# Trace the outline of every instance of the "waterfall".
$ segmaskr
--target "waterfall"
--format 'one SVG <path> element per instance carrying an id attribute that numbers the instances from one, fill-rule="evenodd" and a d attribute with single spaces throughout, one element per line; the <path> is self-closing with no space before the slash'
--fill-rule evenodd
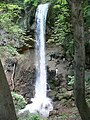
<path id="1" fill-rule="evenodd" d="M 27 105 L 26 106 L 25 108 L 19 111 L 19 114 L 26 112 L 24 111 L 29 111 L 31 113 L 38 113 L 43 117 L 47 117 L 49 116 L 49 112 L 53 110 L 52 101 L 51 99 L 47 97 L 47 76 L 46 72 L 45 57 L 45 36 L 46 24 L 47 10 L 48 12 L 49 3 L 45 3 L 47 4 L 40 4 L 37 9 L 36 11 L 35 20 L 36 24 L 35 35 L 36 40 L 35 49 L 35 56 L 36 72 L 36 79 L 35 90 L 35 94 L 34 98 L 31 98 L 32 103 Z"/>
<path id="2" fill-rule="evenodd" d="M 43 97 L 45 98 L 46 97 L 47 89 L 47 78 L 46 73 L 45 58 L 45 36 L 46 22 L 46 18 L 49 4 L 48 3 L 46 4 L 40 4 L 37 9 L 35 19 L 36 17 L 36 25 L 35 36 L 36 40 L 35 53 L 36 57 L 35 55 L 36 69 L 36 78 L 35 93 L 35 97 L 43 98 Z"/>

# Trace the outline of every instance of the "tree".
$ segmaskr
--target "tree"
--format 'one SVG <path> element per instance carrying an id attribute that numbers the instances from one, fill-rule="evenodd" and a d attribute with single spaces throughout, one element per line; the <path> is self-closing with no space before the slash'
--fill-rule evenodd
<path id="1" fill-rule="evenodd" d="M 84 28 L 83 21 L 82 6 L 82 0 L 68 0 L 69 4 L 71 8 L 72 18 L 73 34 L 74 39 L 75 55 L 75 76 L 74 91 L 76 105 L 80 114 L 80 115 L 82 119 L 83 120 L 90 120 L 90 109 L 87 104 L 85 98 L 85 52 L 84 37 Z"/>
<path id="2" fill-rule="evenodd" d="M 0 60 L 0 120 L 17 120 L 17 119 L 14 106 L 12 98 L 10 91 L 10 89 L 8 83 L 6 79 L 6 77 L 4 73 L 4 71 Z"/>

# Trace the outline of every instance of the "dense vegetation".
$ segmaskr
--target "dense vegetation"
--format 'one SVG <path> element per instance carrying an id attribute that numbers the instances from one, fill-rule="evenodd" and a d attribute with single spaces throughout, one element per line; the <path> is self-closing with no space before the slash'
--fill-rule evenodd
<path id="1" fill-rule="evenodd" d="M 76 67 L 76 73 L 75 75 L 76 79 L 80 80 L 81 83 L 78 84 L 82 85 L 82 80 L 84 79 L 84 58 L 86 61 L 87 65 L 90 65 L 90 51 L 89 53 L 90 48 L 90 4 L 89 0 L 84 0 L 82 3 L 82 7 L 83 17 L 78 15 L 74 14 L 73 8 L 72 10 L 72 5 L 68 3 L 68 1 L 73 3 L 72 0 L 18 0 L 1 0 L 0 3 L 0 56 L 1 58 L 4 54 L 2 53 L 8 54 L 12 56 L 18 55 L 23 51 L 27 49 L 35 47 L 34 46 L 34 39 L 35 19 L 35 14 L 38 4 L 43 3 L 50 2 L 51 4 L 48 15 L 47 24 L 46 43 L 50 44 L 54 43 L 55 44 L 61 45 L 64 47 L 66 54 L 67 58 L 68 56 L 70 57 L 75 58 L 77 66 L 80 65 L 79 67 Z M 83 24 L 82 20 L 84 20 L 84 25 L 83 25 L 84 29 L 85 30 L 80 31 L 82 36 L 78 36 L 78 34 L 75 27 L 76 20 L 75 22 L 77 16 L 82 17 L 78 19 L 82 21 L 79 21 L 78 20 L 76 26 L 77 25 L 78 28 L 80 27 L 77 24 Z M 82 49 L 82 54 L 83 58 L 80 55 L 77 48 L 77 43 L 82 46 L 82 48 L 78 50 L 81 51 Z M 86 48 L 86 52 L 85 50 L 86 56 L 86 60 L 84 57 L 84 47 Z M 70 84 L 73 84 L 74 78 L 74 77 L 69 76 L 71 77 L 71 81 L 73 79 Z M 87 111 L 89 111 L 85 100 L 84 101 L 84 102 L 86 106 L 83 106 L 86 108 L 87 106 Z M 80 111 L 82 115 L 82 111 L 81 108 L 79 111 Z M 81 38 L 82 38 L 81 41 L 77 41 Z M 76 11 L 79 15 L 78 10 Z M 88 118 L 90 117 L 87 113 Z M 84 118 L 86 119 L 84 120 L 90 120 L 88 119 Z M 86 82 L 84 81 L 83 81 L 84 84 Z M 83 119 L 85 116 L 84 114 L 84 117 L 82 116 Z M 77 7 L 78 3 L 75 7 Z M 74 35 L 77 34 L 77 36 Z M 83 63 L 79 63 L 81 62 L 83 62 Z M 80 71 L 81 73 L 81 74 L 79 73 Z M 76 86 L 75 86 L 76 88 L 78 87 Z M 78 58 L 76 57 L 79 56 Z M 85 97 L 84 95 L 83 98 Z M 34 118 L 37 119 L 39 118 Z M 75 38 L 76 36 L 76 40 Z M 84 43 L 83 41 L 84 39 Z M 77 54 L 78 52 L 78 56 Z"/>
<path id="2" fill-rule="evenodd" d="M 65 48 L 70 55 L 72 55 L 74 50 L 73 45 L 72 29 L 71 22 L 71 13 L 70 8 L 66 0 L 41 0 L 43 1 L 35 0 L 21 0 L 19 1 L 15 0 L 9 1 L 1 1 L 0 4 L 0 22 L 1 30 L 3 30 L 4 31 L 6 35 L 5 36 L 7 40 L 8 38 L 8 42 L 4 40 L 3 39 L 4 33 L 0 35 L 0 40 L 2 44 L 7 45 L 7 47 L 16 53 L 16 48 L 23 46 L 24 43 L 26 47 L 33 44 L 25 41 L 28 41 L 28 36 L 32 38 L 33 37 L 34 39 L 34 27 L 32 31 L 32 29 L 35 19 L 35 13 L 37 5 L 41 2 L 44 3 L 49 1 L 50 2 L 51 2 L 50 14 L 48 16 L 47 26 L 48 28 L 47 33 L 49 37 L 48 42 L 55 42 L 55 43 L 64 45 Z M 88 1 L 86 0 L 83 5 L 84 24 L 85 30 L 85 42 L 86 44 L 89 43 L 89 29 L 90 22 L 89 20 L 90 16 L 89 12 L 90 8 L 90 5 Z M 14 47 L 15 49 L 12 48 Z M 1 47 L 0 49 L 2 50 Z"/>

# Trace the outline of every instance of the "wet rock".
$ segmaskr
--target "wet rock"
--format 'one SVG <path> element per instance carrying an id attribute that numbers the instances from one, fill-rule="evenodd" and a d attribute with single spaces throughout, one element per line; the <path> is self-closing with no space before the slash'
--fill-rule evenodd
<path id="1" fill-rule="evenodd" d="M 33 68 L 29 67 L 27 70 L 26 72 L 26 70 L 22 68 L 22 72 L 21 70 L 19 76 L 15 76 L 15 80 L 14 78 L 15 82 L 15 90 L 17 91 L 26 98 L 27 98 L 27 101 L 30 102 L 30 100 L 34 95 L 34 89 L 35 85 L 34 87 L 35 81 L 35 68 Z"/>

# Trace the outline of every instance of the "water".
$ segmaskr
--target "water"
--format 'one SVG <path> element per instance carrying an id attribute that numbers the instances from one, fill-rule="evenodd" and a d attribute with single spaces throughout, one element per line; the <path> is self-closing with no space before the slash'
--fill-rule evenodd
<path id="1" fill-rule="evenodd" d="M 45 36 L 46 22 L 46 18 L 49 4 L 42 4 L 40 5 L 39 5 L 37 9 L 35 19 L 36 17 L 36 30 L 35 32 L 36 36 L 35 34 L 36 40 L 35 52 L 36 54 L 36 80 L 35 93 L 35 97 L 46 97 L 47 86 L 46 82 L 47 83 L 46 69 L 45 62 Z M 40 95 L 40 96 L 37 95 L 41 94 Z"/>
<path id="2" fill-rule="evenodd" d="M 27 105 L 24 109 L 20 110 L 19 114 L 20 113 L 22 113 L 28 110 L 31 113 L 38 113 L 43 117 L 47 117 L 49 116 L 49 112 L 53 110 L 52 101 L 51 99 L 47 97 L 47 78 L 45 60 L 45 36 L 46 24 L 46 20 L 49 4 L 50 3 L 45 3 L 47 4 L 40 4 L 37 9 L 35 17 L 36 24 L 35 35 L 36 40 L 35 49 L 35 56 L 36 72 L 36 79 L 35 90 L 35 94 L 34 98 L 31 99 L 32 103 Z"/>

